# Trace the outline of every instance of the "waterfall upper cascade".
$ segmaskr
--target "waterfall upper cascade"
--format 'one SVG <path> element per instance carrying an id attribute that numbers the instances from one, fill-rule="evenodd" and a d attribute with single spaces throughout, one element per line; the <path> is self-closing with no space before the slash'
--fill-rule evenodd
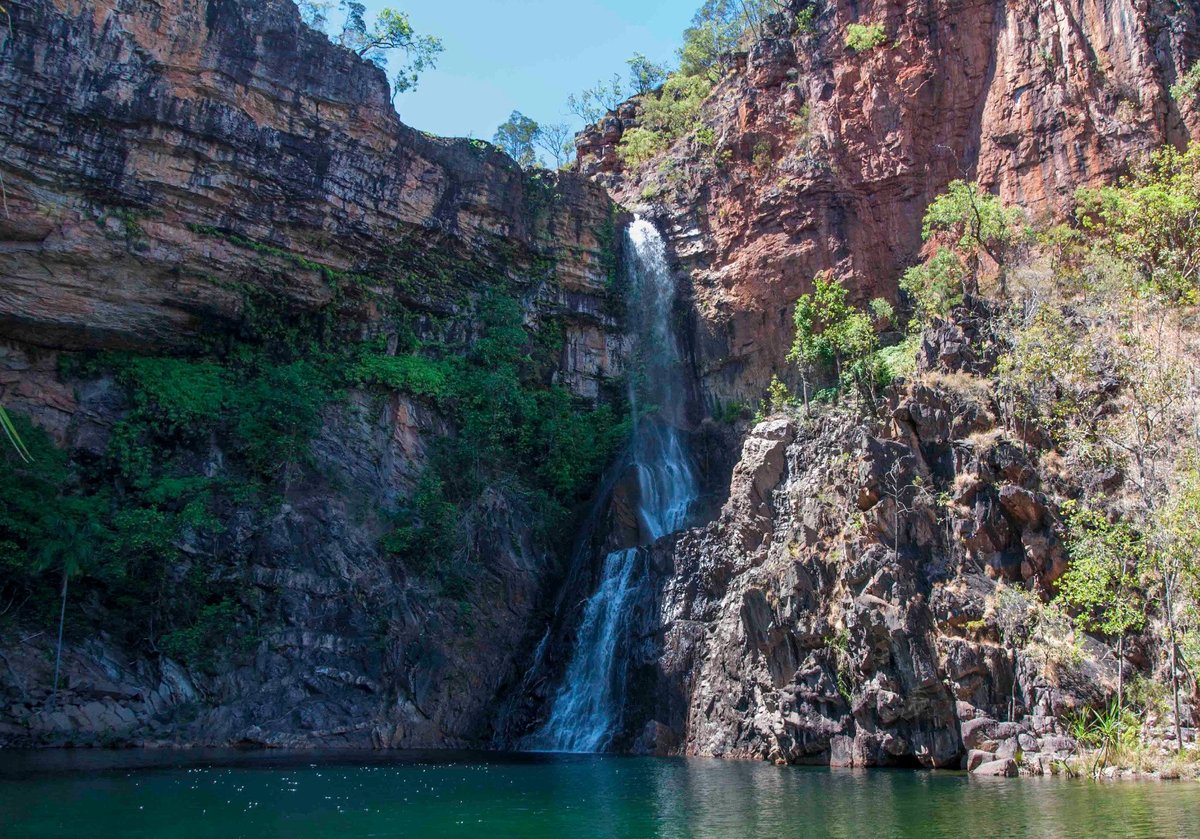
<path id="1" fill-rule="evenodd" d="M 638 218 L 628 229 L 628 270 L 634 297 L 630 308 L 643 375 L 641 388 L 630 387 L 630 398 L 635 425 L 632 452 L 638 487 L 637 510 L 643 547 L 683 527 L 699 494 L 699 482 L 683 436 L 676 425 L 682 415 L 681 354 L 670 322 L 676 291 L 662 237 L 652 223 Z M 585 605 L 574 648 L 547 722 L 529 740 L 530 747 L 555 751 L 604 752 L 620 727 L 624 708 L 632 606 L 649 580 L 641 546 L 609 553 L 604 562 L 599 585 Z M 641 417 L 639 399 L 650 400 L 655 415 Z"/>

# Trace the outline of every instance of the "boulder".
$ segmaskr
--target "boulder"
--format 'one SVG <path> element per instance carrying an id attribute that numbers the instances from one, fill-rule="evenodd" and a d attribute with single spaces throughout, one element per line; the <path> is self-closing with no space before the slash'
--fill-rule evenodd
<path id="1" fill-rule="evenodd" d="M 1023 528 L 1029 528 L 1039 526 L 1047 512 L 1045 504 L 1033 493 L 1023 488 L 1010 484 L 1001 488 L 999 492 L 1000 503 L 1012 520 Z"/>
<path id="2" fill-rule="evenodd" d="M 969 772 L 973 772 L 979 767 L 985 764 L 996 762 L 999 759 L 995 753 L 974 749 L 968 752 L 965 764 L 965 769 Z"/>
<path id="3" fill-rule="evenodd" d="M 962 722 L 961 735 L 964 747 L 970 750 L 977 749 L 981 743 L 992 739 L 990 732 L 998 725 L 997 721 L 989 717 L 979 717 Z"/>
<path id="4" fill-rule="evenodd" d="M 978 766 L 972 771 L 972 775 L 987 777 L 1017 777 L 1019 774 L 1019 769 L 1015 760 L 1011 759 L 1000 759 L 984 763 Z"/>

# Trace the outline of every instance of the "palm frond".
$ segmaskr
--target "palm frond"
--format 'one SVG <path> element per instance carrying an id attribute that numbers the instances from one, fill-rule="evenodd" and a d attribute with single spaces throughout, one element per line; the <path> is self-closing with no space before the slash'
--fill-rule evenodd
<path id="1" fill-rule="evenodd" d="M 13 448 L 22 461 L 29 463 L 33 460 L 32 456 L 22 440 L 14 424 L 9 416 L 2 406 L 0 406 L 0 426 L 2 426 L 5 434 Z"/>

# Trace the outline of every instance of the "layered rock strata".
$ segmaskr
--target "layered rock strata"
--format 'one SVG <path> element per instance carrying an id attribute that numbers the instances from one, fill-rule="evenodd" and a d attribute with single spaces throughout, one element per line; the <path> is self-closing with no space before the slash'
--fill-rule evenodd
<path id="1" fill-rule="evenodd" d="M 99 457 L 130 406 L 114 378 L 67 375 L 64 357 L 113 349 L 158 354 L 192 351 L 241 328 L 249 301 L 266 299 L 295 315 L 333 311 L 349 339 L 393 338 L 387 312 L 399 305 L 459 336 L 472 335 L 471 301 L 502 284 L 518 296 L 528 323 L 560 325 L 565 348 L 548 375 L 586 400 L 621 373 L 624 341 L 611 288 L 620 243 L 618 214 L 603 188 L 577 175 L 529 175 L 488 143 L 434 138 L 400 123 L 382 71 L 306 27 L 290 0 L 32 0 L 8 5 L 13 25 L 0 41 L 0 124 L 4 209 L 0 216 L 0 399 L 82 457 Z M 467 550 L 481 573 L 463 603 L 444 598 L 376 547 L 389 511 L 410 494 L 431 442 L 448 430 L 443 417 L 419 399 L 352 392 L 327 412 L 311 449 L 311 468 L 285 482 L 280 505 L 265 514 L 234 509 L 221 534 L 182 545 L 183 554 L 240 587 L 258 615 L 254 639 L 228 639 L 240 663 L 217 674 L 186 669 L 150 651 L 124 649 L 105 633 L 105 612 L 79 588 L 88 632 L 73 631 L 65 653 L 63 688 L 51 702 L 53 632 L 47 627 L 6 626 L 1 649 L 0 743 L 190 742 L 352 746 L 448 746 L 486 743 L 495 693 L 513 669 L 560 563 L 530 536 L 528 511 L 504 492 L 486 492 L 471 511 Z M 215 448 L 196 454 L 196 474 L 223 476 L 227 453 Z"/>
<path id="2" fill-rule="evenodd" d="M 1153 148 L 1200 137 L 1200 111 L 1193 100 L 1177 103 L 1168 92 L 1200 56 L 1200 9 L 1174 0 L 1065 0 L 1049 3 L 937 0 L 831 0 L 808 5 L 817 10 L 812 31 L 797 31 L 790 18 L 777 18 L 717 85 L 693 131 L 638 168 L 624 167 L 616 150 L 624 132 L 639 124 L 641 102 L 632 99 L 579 138 L 579 168 L 609 186 L 621 202 L 655 216 L 672 241 L 681 276 L 695 291 L 695 364 L 709 405 L 759 400 L 773 373 L 790 376 L 784 361 L 792 336 L 791 307 L 819 272 L 830 269 L 863 301 L 875 296 L 895 299 L 898 278 L 919 256 L 924 209 L 953 179 L 973 179 L 1038 220 L 1068 213 L 1076 188 L 1110 182 Z M 885 43 L 859 53 L 845 45 L 848 25 L 881 24 Z"/>

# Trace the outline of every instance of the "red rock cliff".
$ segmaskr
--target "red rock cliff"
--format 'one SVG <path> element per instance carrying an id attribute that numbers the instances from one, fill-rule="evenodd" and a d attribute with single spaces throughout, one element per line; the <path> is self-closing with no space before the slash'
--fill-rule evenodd
<path id="1" fill-rule="evenodd" d="M 698 317 L 697 362 L 708 399 L 759 399 L 771 374 L 781 368 L 791 337 L 791 306 L 817 272 L 831 267 L 862 296 L 895 296 L 897 277 L 918 255 L 923 210 L 955 178 L 975 179 L 1036 217 L 1064 214 L 1077 187 L 1111 181 L 1135 158 L 1166 142 L 1181 144 L 1200 135 L 1200 111 L 1182 112 L 1167 90 L 1200 55 L 1200 5 L 1166 0 L 1058 0 L 1034 3 L 997 0 L 842 0 L 820 4 L 815 32 L 768 37 L 756 44 L 719 85 L 705 107 L 704 122 L 715 130 L 715 149 L 701 149 L 688 137 L 638 171 L 624 171 L 614 151 L 623 130 L 637 121 L 636 101 L 580 138 L 580 168 L 610 186 L 623 203 L 660 216 L 696 294 Z M 887 44 L 858 54 L 845 45 L 846 28 L 852 22 L 884 24 Z"/>

